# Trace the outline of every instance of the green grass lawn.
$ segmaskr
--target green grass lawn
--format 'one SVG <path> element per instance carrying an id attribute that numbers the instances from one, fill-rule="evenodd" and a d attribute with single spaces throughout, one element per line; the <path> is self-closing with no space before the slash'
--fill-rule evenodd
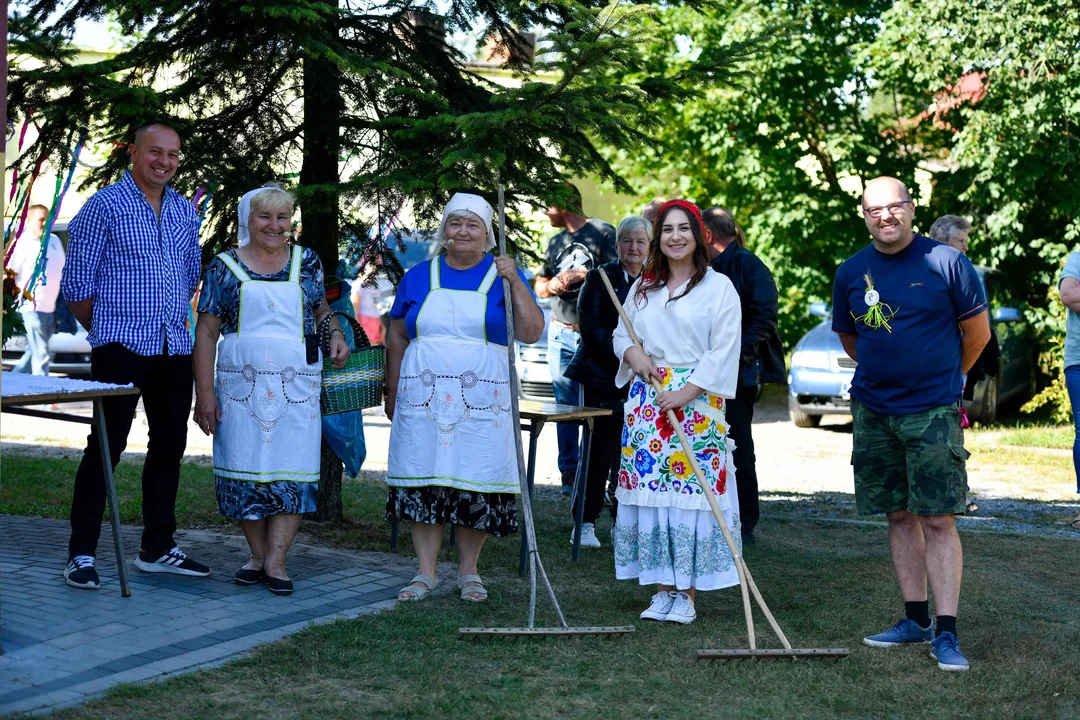
<path id="1" fill-rule="evenodd" d="M 699 595 L 697 623 L 684 628 L 637 620 L 651 593 L 633 583 L 614 581 L 609 520 L 601 523 L 602 550 L 584 552 L 580 564 L 569 562 L 570 519 L 565 501 L 539 500 L 536 504 L 541 551 L 569 622 L 578 625 L 637 625 L 637 634 L 618 639 L 462 640 L 456 634 L 461 626 L 514 626 L 526 623 L 528 585 L 516 577 L 518 537 L 490 543 L 480 563 L 492 593 L 486 605 L 465 604 L 452 592 L 374 616 L 312 628 L 224 666 L 156 684 L 119 688 L 103 699 L 60 714 L 62 718 L 343 718 L 700 718 L 704 717 L 1059 718 L 1080 716 L 1080 681 L 1076 671 L 1080 632 L 1078 543 L 1017 536 L 964 535 L 966 570 L 959 627 L 963 647 L 974 665 L 970 673 L 940 673 L 923 646 L 886 650 L 865 648 L 859 638 L 888 627 L 902 611 L 882 528 L 766 520 L 746 558 L 777 619 L 797 647 L 850 647 L 852 656 L 842 661 L 745 661 L 707 664 L 693 661 L 695 649 L 746 646 L 738 588 Z M 65 517 L 75 462 L 6 457 L 0 511 Z M 345 506 L 351 522 L 331 527 L 304 524 L 309 539 L 365 550 L 386 550 L 386 527 L 381 518 L 385 487 L 374 473 L 345 485 Z M 181 526 L 217 527 L 209 469 L 185 465 L 179 504 Z M 122 463 L 118 476 L 126 521 L 138 520 L 138 467 Z M 762 616 L 756 615 L 761 645 L 777 647 Z M 539 600 L 538 624 L 554 624 L 547 604 Z M 403 531 L 401 553 L 409 553 L 408 532 Z M 447 548 L 444 559 L 456 562 L 455 550 Z"/>
<path id="2" fill-rule="evenodd" d="M 1035 424 L 1027 425 L 1018 424 L 1014 426 L 1005 425 L 988 428 L 977 427 L 969 430 L 969 437 L 976 442 L 984 442 L 1008 446 L 1072 450 L 1075 432 L 1072 426 Z"/>

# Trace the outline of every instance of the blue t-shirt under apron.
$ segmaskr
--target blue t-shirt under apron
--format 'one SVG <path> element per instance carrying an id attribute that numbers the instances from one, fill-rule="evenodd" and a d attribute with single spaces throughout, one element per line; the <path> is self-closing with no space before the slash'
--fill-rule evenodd
<path id="1" fill-rule="evenodd" d="M 495 260 L 493 256 L 486 253 L 480 263 L 466 270 L 458 270 L 448 266 L 444 255 L 417 265 L 407 271 L 397 289 L 394 303 L 388 315 L 394 319 L 404 318 L 408 336 L 412 341 L 417 337 L 416 324 L 419 311 L 431 288 L 431 262 L 440 262 L 440 284 L 444 289 L 476 291 Z M 504 291 L 504 285 L 501 278 L 497 278 L 487 294 L 487 306 L 485 320 L 487 341 L 505 346 L 507 334 Z M 529 286 L 527 279 L 519 267 L 518 276 Z"/>
<path id="2" fill-rule="evenodd" d="M 891 415 L 906 415 L 960 402 L 962 389 L 960 321 L 971 318 L 988 309 L 985 294 L 977 273 L 968 259 L 952 247 L 917 234 L 909 246 L 895 255 L 882 254 L 872 244 L 861 250 L 841 265 L 834 280 L 832 329 L 836 332 L 856 335 L 857 364 L 850 395 L 874 412 Z M 870 328 L 862 318 L 868 313 L 866 274 L 871 276 L 890 327 Z"/>

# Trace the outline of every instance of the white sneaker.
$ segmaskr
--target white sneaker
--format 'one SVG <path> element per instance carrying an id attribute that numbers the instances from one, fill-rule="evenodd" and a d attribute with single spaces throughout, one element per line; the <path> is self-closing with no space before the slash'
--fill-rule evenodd
<path id="1" fill-rule="evenodd" d="M 665 620 L 675 601 L 675 593 L 668 591 L 660 591 L 653 596 L 649 608 L 644 611 L 640 614 L 640 618 L 661 621 Z"/>
<path id="2" fill-rule="evenodd" d="M 684 624 L 691 624 L 696 618 L 696 611 L 693 601 L 687 593 L 683 592 L 671 593 L 675 595 L 670 610 L 663 619 L 664 621 L 673 622 Z"/>
<path id="3" fill-rule="evenodd" d="M 580 547 L 600 548 L 601 544 L 595 533 L 595 525 L 591 523 L 582 523 Z M 574 530 L 571 531 L 570 541 L 573 545 L 574 535 Z"/>

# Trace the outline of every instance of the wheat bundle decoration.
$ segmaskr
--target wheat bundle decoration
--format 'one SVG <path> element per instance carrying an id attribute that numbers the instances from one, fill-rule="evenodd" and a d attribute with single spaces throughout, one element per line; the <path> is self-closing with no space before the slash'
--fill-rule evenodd
<path id="1" fill-rule="evenodd" d="M 706 480 L 697 460 L 696 455 L 674 410 L 667 410 L 667 419 L 676 432 L 698 482 L 701 486 L 733 558 L 739 578 L 748 637 L 749 649 L 709 649 L 697 651 L 697 660 L 708 660 L 771 658 L 841 658 L 849 655 L 849 650 L 841 648 L 805 649 L 793 648 L 766 604 L 752 576 L 724 518 L 711 486 Z M 751 593 L 782 645 L 783 649 L 757 649 L 750 595 Z M 633 343 L 644 352 L 643 346 L 617 296 L 606 272 L 598 273 Z M 660 383 L 653 377 L 650 382 L 657 393 L 662 391 Z"/>
<path id="2" fill-rule="evenodd" d="M 528 560 L 530 580 L 530 596 L 527 627 L 479 628 L 460 628 L 460 636 L 479 637 L 536 637 L 619 636 L 634 632 L 634 626 L 594 627 L 569 627 L 544 568 L 537 548 L 531 502 L 527 484 L 521 435 L 514 347 L 514 321 L 509 280 L 502 278 L 507 318 L 507 346 L 510 378 L 512 418 L 517 458 L 517 469 L 521 494 L 521 508 L 528 549 Z M 537 576 L 542 580 L 558 621 L 559 627 L 535 627 Z M 505 212 L 504 189 L 499 186 L 499 255 L 506 255 L 505 238 Z"/>

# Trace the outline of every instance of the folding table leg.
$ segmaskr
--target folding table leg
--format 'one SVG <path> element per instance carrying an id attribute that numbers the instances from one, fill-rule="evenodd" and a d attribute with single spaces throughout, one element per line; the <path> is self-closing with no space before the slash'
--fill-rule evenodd
<path id="1" fill-rule="evenodd" d="M 399 541 L 399 523 L 394 521 L 391 525 L 390 541 L 390 545 L 391 549 L 397 549 Z"/>
<path id="2" fill-rule="evenodd" d="M 590 417 L 585 419 L 583 425 L 582 444 L 580 456 L 582 460 L 579 464 L 573 491 L 574 514 L 575 524 L 572 548 L 572 559 L 575 563 L 579 558 L 584 510 L 585 498 L 591 449 L 591 438 L 593 427 L 593 419 Z"/>
<path id="3" fill-rule="evenodd" d="M 114 481 L 110 454 L 101 398 L 96 398 L 94 402 L 94 421 L 97 428 L 109 509 L 118 571 L 120 581 L 122 597 L 130 597 L 131 593 L 126 564 L 126 555 L 123 544 L 117 496 Z"/>
<path id="4" fill-rule="evenodd" d="M 537 444 L 537 438 L 544 425 L 544 420 L 531 420 L 529 427 L 529 453 L 527 467 L 527 485 L 531 500 L 533 491 L 536 466 Z M 528 544 L 526 533 L 522 531 L 519 562 L 519 576 L 524 577 L 525 573 L 528 554 Z"/>

